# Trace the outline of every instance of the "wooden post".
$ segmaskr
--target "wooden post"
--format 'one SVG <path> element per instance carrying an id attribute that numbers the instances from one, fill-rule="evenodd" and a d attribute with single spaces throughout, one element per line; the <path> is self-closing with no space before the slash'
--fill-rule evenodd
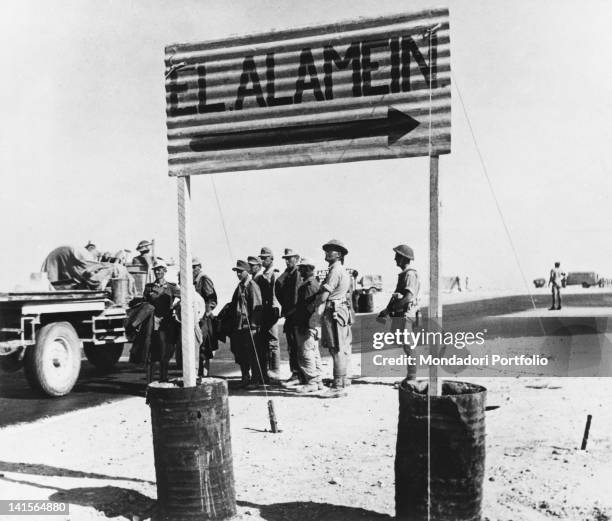
<path id="1" fill-rule="evenodd" d="M 439 197 L 439 182 L 438 169 L 439 157 L 431 154 L 430 159 L 430 196 L 429 219 L 429 262 L 430 266 L 429 283 L 428 328 L 430 330 L 441 331 L 442 325 L 442 307 L 440 297 L 440 264 L 439 249 L 440 245 L 439 236 L 439 212 L 440 208 Z M 441 396 L 441 383 L 438 379 L 437 370 L 437 366 L 431 365 L 429 368 L 429 379 L 428 394 L 432 396 Z M 433 356 L 437 356 L 438 350 L 436 345 L 430 345 L 430 352 Z"/>
<path id="2" fill-rule="evenodd" d="M 191 236 L 191 209 L 190 176 L 177 177 L 178 209 L 180 285 L 181 299 L 181 328 L 183 383 L 185 387 L 195 387 L 196 381 L 195 346 L 193 304 L 193 288 Z"/>

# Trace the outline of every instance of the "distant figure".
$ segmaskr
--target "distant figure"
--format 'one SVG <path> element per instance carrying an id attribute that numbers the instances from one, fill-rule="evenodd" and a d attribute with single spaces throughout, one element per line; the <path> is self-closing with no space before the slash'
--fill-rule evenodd
<path id="1" fill-rule="evenodd" d="M 564 275 L 561 271 L 560 266 L 560 262 L 555 262 L 554 267 L 551 271 L 548 285 L 552 288 L 552 302 L 551 306 L 548 310 L 561 310 L 561 295 L 560 290 L 562 286 L 563 282 Z"/>
<path id="2" fill-rule="evenodd" d="M 453 280 L 451 284 L 450 291 L 452 291 L 456 286 L 457 288 L 457 289 L 460 293 L 462 291 L 461 286 L 461 281 L 459 276 L 457 275 Z"/>

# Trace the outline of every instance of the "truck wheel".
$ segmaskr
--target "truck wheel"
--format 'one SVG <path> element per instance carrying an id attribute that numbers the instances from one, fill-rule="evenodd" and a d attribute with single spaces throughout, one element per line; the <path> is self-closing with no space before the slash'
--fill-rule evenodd
<path id="1" fill-rule="evenodd" d="M 76 332 L 71 324 L 67 322 L 54 322 L 42 327 L 37 334 L 36 344 L 27 348 L 24 363 L 25 375 L 31 387 L 35 390 L 41 391 L 46 395 L 54 397 L 66 395 L 71 391 L 77 380 L 80 371 L 81 361 L 80 341 Z"/>
<path id="2" fill-rule="evenodd" d="M 84 352 L 89 362 L 100 372 L 107 372 L 111 370 L 119 360 L 123 351 L 124 344 L 113 344 L 97 346 L 87 342 L 84 346 Z"/>

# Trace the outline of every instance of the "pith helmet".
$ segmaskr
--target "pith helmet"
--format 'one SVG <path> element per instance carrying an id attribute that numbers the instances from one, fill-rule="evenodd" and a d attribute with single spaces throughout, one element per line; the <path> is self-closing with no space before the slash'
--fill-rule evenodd
<path id="1" fill-rule="evenodd" d="M 238 260 L 235 267 L 231 269 L 234 271 L 247 271 L 251 270 L 249 265 L 246 261 L 242 260 Z"/>
<path id="2" fill-rule="evenodd" d="M 411 260 L 414 260 L 414 254 L 413 250 L 410 246 L 403 244 L 401 244 L 393 248 L 393 251 Z"/>
<path id="3" fill-rule="evenodd" d="M 335 239 L 331 239 L 331 240 L 324 244 L 321 248 L 325 251 L 338 251 L 344 255 L 348 255 L 348 250 L 344 244 L 344 243 L 340 241 Z"/>
<path id="4" fill-rule="evenodd" d="M 143 240 L 139 242 L 136 248 L 137 251 L 145 250 L 149 250 L 152 244 L 150 241 L 146 240 Z"/>

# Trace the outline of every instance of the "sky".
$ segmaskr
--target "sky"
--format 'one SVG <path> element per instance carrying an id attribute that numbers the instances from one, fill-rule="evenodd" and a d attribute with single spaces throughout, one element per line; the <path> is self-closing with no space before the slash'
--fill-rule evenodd
<path id="1" fill-rule="evenodd" d="M 168 44 L 206 40 L 404 12 L 446 5 L 450 10 L 452 89 L 452 153 L 440 158 L 442 274 L 469 276 L 474 286 L 525 290 L 524 279 L 544 277 L 557 259 L 567 271 L 592 270 L 612 278 L 612 212 L 610 202 L 612 161 L 608 152 L 612 137 L 612 34 L 609 30 L 612 7 L 607 1 L 468 0 L 444 2 L 380 0 L 290 1 L 253 0 L 91 1 L 4 1 L 0 4 L 0 55 L 5 79 L 0 85 L 2 124 L 0 128 L 0 230 L 2 234 L 0 289 L 10 289 L 38 270 L 47 253 L 61 244 L 83 245 L 91 239 L 103 250 L 134 249 L 140 239 L 155 238 L 159 255 L 178 258 L 178 237 L 176 180 L 168 176 L 165 127 L 164 48 Z M 429 159 L 417 158 L 192 176 L 192 246 L 225 298 L 236 281 L 231 269 L 236 259 L 257 254 L 261 245 L 272 247 L 282 270 L 281 250 L 288 246 L 324 265 L 321 245 L 332 237 L 344 241 L 350 252 L 346 263 L 363 273 L 381 273 L 388 288 L 396 278 L 392 247 L 406 242 L 416 250 L 415 266 L 426 281 L 428 269 Z M 480 159 L 486 164 L 490 187 Z"/>

